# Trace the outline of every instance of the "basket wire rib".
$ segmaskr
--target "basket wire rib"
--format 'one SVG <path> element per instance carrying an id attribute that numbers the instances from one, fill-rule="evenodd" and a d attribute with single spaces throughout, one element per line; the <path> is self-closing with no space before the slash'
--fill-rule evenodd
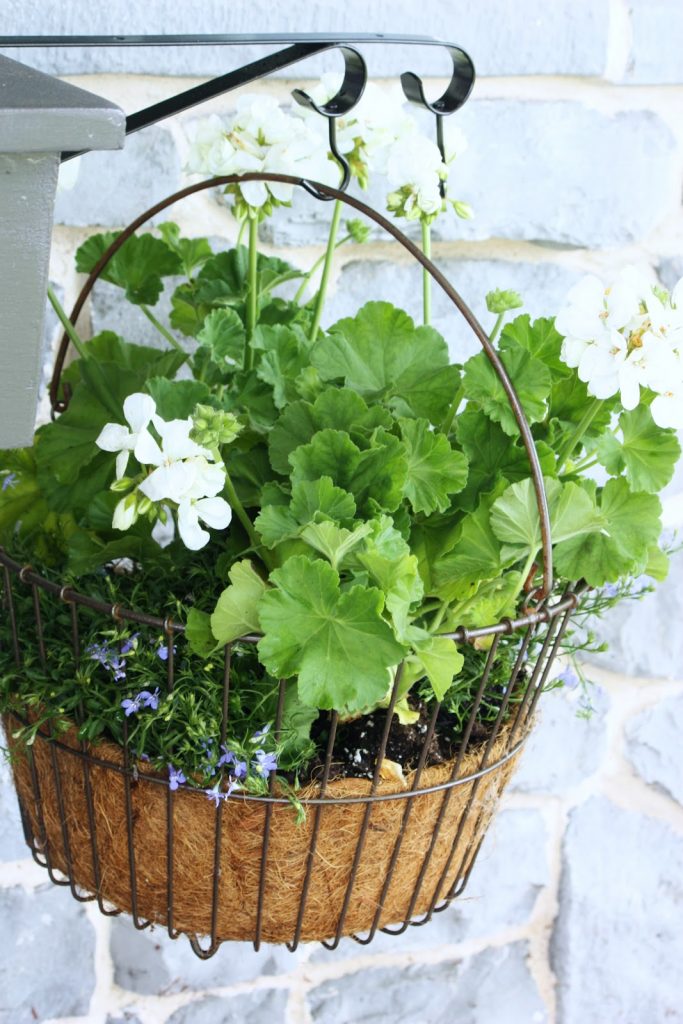
<path id="1" fill-rule="evenodd" d="M 427 923 L 463 891 L 473 868 L 491 811 L 491 799 L 477 800 L 483 784 L 497 797 L 505 783 L 504 767 L 518 755 L 531 726 L 539 700 L 580 592 L 572 587 L 551 603 L 553 580 L 550 524 L 541 468 L 529 425 L 507 371 L 476 318 L 444 275 L 395 224 L 360 200 L 345 193 L 349 166 L 336 154 L 342 170 L 342 187 L 338 189 L 305 178 L 259 174 L 223 176 L 180 190 L 142 213 L 115 239 L 87 279 L 70 315 L 74 327 L 96 281 L 118 250 L 137 229 L 171 204 L 205 189 L 247 181 L 292 183 L 322 201 L 339 200 L 363 214 L 399 242 L 431 275 L 476 335 L 507 395 L 529 459 L 541 525 L 543 556 L 543 586 L 529 596 L 521 616 L 475 629 L 460 628 L 443 635 L 463 644 L 485 639 L 489 647 L 482 675 L 446 781 L 422 786 L 442 704 L 434 703 L 408 790 L 383 792 L 380 773 L 392 731 L 403 666 L 398 666 L 384 720 L 369 793 L 363 796 L 337 796 L 330 790 L 339 722 L 338 712 L 330 712 L 325 752 L 316 795 L 301 800 L 312 820 L 296 913 L 286 945 L 293 952 L 302 940 L 314 880 L 322 869 L 318 847 L 331 808 L 362 806 L 362 815 L 335 928 L 322 944 L 335 950 L 345 934 L 364 946 L 372 941 L 378 930 L 395 936 Z M 141 786 L 165 786 L 165 892 L 161 917 L 171 939 L 182 934 L 177 915 L 176 854 L 179 797 L 161 777 L 139 773 L 124 717 L 121 764 L 100 755 L 81 738 L 73 745 L 58 739 L 53 720 L 36 734 L 35 745 L 27 751 L 32 809 L 20 795 L 20 808 L 25 837 L 34 857 L 55 884 L 67 886 L 78 901 L 96 900 L 102 914 L 114 916 L 122 911 L 107 900 L 92 773 L 109 772 L 112 780 L 122 778 L 131 913 L 136 929 L 146 929 L 157 921 L 140 913 L 140 867 L 137 862 L 134 793 Z M 68 606 L 74 670 L 81 660 L 80 608 L 105 618 L 162 632 L 167 644 L 166 690 L 172 693 L 176 674 L 175 640 L 184 634 L 183 624 L 145 612 L 106 603 L 42 577 L 31 566 L 23 566 L 0 547 L 4 583 L 3 604 L 9 626 L 11 655 L 19 678 L 24 664 L 14 591 L 17 584 L 31 589 L 34 634 L 42 669 L 48 671 L 48 656 L 40 600 L 60 600 Z M 324 49 L 340 49 L 345 63 L 345 77 L 338 95 L 318 109 L 304 92 L 296 98 L 328 118 L 333 153 L 335 118 L 353 107 L 362 94 L 367 74 L 363 58 L 350 44 L 359 39 L 308 38 L 308 44 L 238 70 L 129 118 L 128 132 L 181 109 Z M 381 803 L 398 800 L 404 802 L 384 877 L 364 935 L 346 926 L 375 813 Z M 385 923 L 385 909 L 414 812 L 426 796 L 436 796 L 441 802 L 400 922 Z M 278 794 L 273 773 L 266 796 L 231 795 L 228 800 L 238 800 L 262 814 L 262 824 L 252 942 L 257 951 L 262 944 L 269 894 L 273 814 L 290 799 Z M 453 78 L 440 100 L 428 103 L 420 78 L 409 72 L 401 77 L 405 95 L 436 115 L 437 138 L 443 152 L 443 118 L 467 100 L 475 74 L 470 60 L 459 47 L 416 38 L 404 41 L 446 45 L 453 60 Z M 62 772 L 64 765 L 80 763 L 87 820 L 87 843 L 92 869 L 92 891 L 82 891 L 74 866 L 73 841 L 65 804 Z M 225 801 L 219 800 L 215 809 L 209 925 L 204 936 L 187 933 L 194 953 L 203 960 L 214 955 L 224 940 L 219 929 L 222 866 L 225 854 Z M 59 866 L 47 824 L 36 749 L 49 749 L 48 763 L 57 804 L 63 857 Z M 422 898 L 456 791 L 468 793 L 455 835 L 429 899 Z M 489 688 L 502 639 L 524 632 L 503 694 Z M 53 409 L 56 414 L 68 407 L 70 389 L 60 381 L 70 339 L 63 334 L 49 391 Z M 223 651 L 221 745 L 227 742 L 233 649 L 229 643 Z M 496 700 L 497 712 L 485 742 L 477 746 L 472 737 L 485 700 Z M 274 737 L 281 733 L 287 682 L 279 681 Z M 466 757 L 475 749 L 480 751 L 477 767 L 463 771 Z M 532 644 L 541 644 L 531 671 L 526 664 Z M 7 720 L 28 725 L 28 716 L 12 711 Z M 82 699 L 74 720 L 77 727 L 85 720 Z M 258 636 L 246 636 L 243 643 L 256 643 Z M 38 45 L 34 37 L 23 44 Z"/>

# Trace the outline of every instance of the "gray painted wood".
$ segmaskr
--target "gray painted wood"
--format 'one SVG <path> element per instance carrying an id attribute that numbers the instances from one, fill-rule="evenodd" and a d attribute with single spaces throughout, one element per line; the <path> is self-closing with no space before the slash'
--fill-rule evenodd
<path id="1" fill-rule="evenodd" d="M 62 151 L 122 148 L 125 138 L 125 115 L 119 108 L 105 100 L 0 56 L 0 449 L 30 444 L 33 434 L 38 394 L 53 211 L 60 156 Z"/>

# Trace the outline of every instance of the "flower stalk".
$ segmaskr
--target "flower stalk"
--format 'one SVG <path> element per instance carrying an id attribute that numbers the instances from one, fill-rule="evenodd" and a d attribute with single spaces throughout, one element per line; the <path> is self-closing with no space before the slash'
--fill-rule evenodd
<path id="1" fill-rule="evenodd" d="M 340 200 L 336 200 L 334 206 L 323 267 L 320 286 L 316 300 L 313 322 L 311 327 L 310 336 L 311 343 L 316 340 L 320 326 L 331 272 L 338 231 L 342 213 L 342 204 Z"/>

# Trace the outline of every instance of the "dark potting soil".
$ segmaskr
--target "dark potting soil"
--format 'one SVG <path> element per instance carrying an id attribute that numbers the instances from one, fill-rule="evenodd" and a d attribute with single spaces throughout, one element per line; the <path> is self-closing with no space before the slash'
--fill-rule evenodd
<path id="1" fill-rule="evenodd" d="M 386 711 L 378 712 L 338 725 L 329 780 L 347 778 L 373 778 L 377 756 L 381 743 L 386 720 Z M 417 767 L 428 730 L 432 711 L 421 703 L 418 708 L 421 717 L 412 725 L 401 725 L 395 716 L 388 737 L 385 757 L 401 766 L 405 774 Z M 428 748 L 425 767 L 437 765 L 454 757 L 458 751 L 461 738 L 456 717 L 442 708 Z M 322 714 L 313 726 L 312 735 L 321 752 L 309 768 L 309 779 L 318 780 L 322 773 L 329 730 L 329 717 Z M 469 742 L 476 743 L 487 738 L 491 727 L 475 721 Z"/>

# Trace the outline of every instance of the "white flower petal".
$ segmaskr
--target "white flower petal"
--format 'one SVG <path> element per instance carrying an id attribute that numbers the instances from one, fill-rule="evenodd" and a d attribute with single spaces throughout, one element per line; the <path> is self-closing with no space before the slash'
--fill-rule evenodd
<path id="1" fill-rule="evenodd" d="M 146 429 L 156 411 L 156 406 L 154 401 L 149 395 L 142 393 L 135 393 L 128 396 L 124 402 L 123 409 L 125 417 L 133 432 L 137 434 Z"/>
<path id="2" fill-rule="evenodd" d="M 165 499 L 180 502 L 193 485 L 195 478 L 195 470 L 193 465 L 183 462 L 176 462 L 170 465 L 163 465 L 154 470 L 140 485 L 139 490 L 153 502 L 161 501 Z"/>
<path id="3" fill-rule="evenodd" d="M 162 439 L 163 454 L 166 460 L 178 460 L 201 455 L 209 458 L 211 453 L 191 440 L 189 436 L 193 426 L 191 418 L 165 421 L 155 416 L 154 424 Z"/>
<path id="4" fill-rule="evenodd" d="M 119 452 L 116 459 L 116 477 L 118 481 L 124 476 L 129 459 L 130 452 L 125 448 Z"/>
<path id="5" fill-rule="evenodd" d="M 132 449 L 135 438 L 124 425 L 109 423 L 104 426 L 97 438 L 95 444 L 104 451 L 115 452 Z"/>
<path id="6" fill-rule="evenodd" d="M 676 390 L 659 395 L 654 399 L 650 407 L 653 419 L 658 426 L 664 428 L 672 428 L 683 431 L 683 385 Z"/>
<path id="7" fill-rule="evenodd" d="M 193 505 L 198 512 L 200 519 L 213 529 L 225 529 L 231 521 L 232 517 L 232 510 L 229 504 L 222 497 L 209 497 L 197 500 Z"/>
<path id="8" fill-rule="evenodd" d="M 148 430 L 144 430 L 138 437 L 134 449 L 134 456 L 141 465 L 148 465 L 161 466 L 164 461 L 164 456 L 158 444 Z"/>
<path id="9" fill-rule="evenodd" d="M 250 181 L 246 182 L 240 182 L 240 189 L 245 202 L 249 205 L 255 208 L 259 208 L 264 205 L 268 197 L 268 190 L 265 183 L 261 181 Z"/>
<path id="10" fill-rule="evenodd" d="M 162 507 L 166 514 L 166 523 L 159 518 L 152 530 L 151 536 L 161 548 L 165 548 L 171 544 L 175 537 L 175 523 L 170 509 L 166 504 Z"/>
<path id="11" fill-rule="evenodd" d="M 210 534 L 199 526 L 199 515 L 192 501 L 187 500 L 180 503 L 178 510 L 178 528 L 181 539 L 187 548 L 191 550 L 198 550 L 206 546 L 210 539 Z"/>

